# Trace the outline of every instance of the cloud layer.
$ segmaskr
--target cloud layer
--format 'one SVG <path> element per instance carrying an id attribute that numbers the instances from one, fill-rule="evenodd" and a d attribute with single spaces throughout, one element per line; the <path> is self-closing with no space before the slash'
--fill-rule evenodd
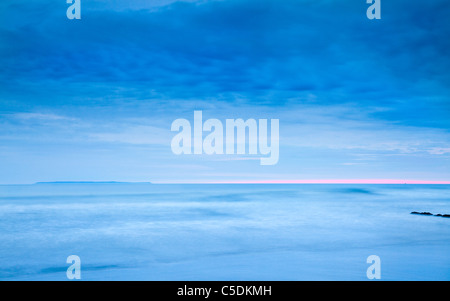
<path id="1" fill-rule="evenodd" d="M 66 2 L 20 0 L 1 3 L 0 44 L 0 140 L 0 159 L 8 172 L 16 171 L 15 177 L 4 175 L 0 182 L 92 178 L 183 180 L 174 166 L 199 179 L 206 178 L 205 169 L 239 178 L 243 166 L 252 174 L 282 178 L 381 178 L 447 179 L 449 175 L 450 79 L 448 1 L 436 0 L 418 3 L 404 0 L 382 2 L 382 20 L 367 20 L 365 12 L 368 6 L 365 1 L 291 0 L 283 1 L 253 0 L 205 1 L 82 1 L 82 19 L 69 21 L 65 16 Z M 170 123 L 177 118 L 190 118 L 196 108 L 213 118 L 280 118 L 281 140 L 280 163 L 274 168 L 261 170 L 254 161 L 206 157 L 196 158 L 174 157 L 170 152 Z M 35 160 L 47 164 L 45 176 L 36 171 L 25 177 L 16 172 L 26 170 L 25 164 L 41 171 L 42 167 Z M 58 168 L 62 161 L 69 165 L 66 174 Z M 93 161 L 99 170 L 93 171 L 88 167 Z M 153 157 L 157 163 L 147 163 Z"/>

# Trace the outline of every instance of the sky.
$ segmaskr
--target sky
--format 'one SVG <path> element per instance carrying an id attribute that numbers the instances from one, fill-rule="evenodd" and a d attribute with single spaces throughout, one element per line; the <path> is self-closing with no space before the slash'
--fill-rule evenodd
<path id="1" fill-rule="evenodd" d="M 129 1 L 81 0 L 81 20 L 70 20 L 66 17 L 67 1 L 43 0 L 8 0 L 0 2 L 0 184 L 27 183 L 50 181 L 147 181 L 158 183 L 253 182 L 257 183 L 348 182 L 450 182 L 450 22 L 448 17 L 450 2 L 446 0 L 414 1 L 399 0 L 381 1 L 381 20 L 370 20 L 366 17 L 367 1 L 325 0 L 207 0 L 197 1 L 141 0 Z M 278 164 L 263 166 L 255 155 L 174 155 L 170 145 L 175 133 L 170 130 L 174 119 L 184 118 L 193 121 L 194 110 L 202 110 L 204 119 L 278 119 L 280 124 L 280 151 Z"/>

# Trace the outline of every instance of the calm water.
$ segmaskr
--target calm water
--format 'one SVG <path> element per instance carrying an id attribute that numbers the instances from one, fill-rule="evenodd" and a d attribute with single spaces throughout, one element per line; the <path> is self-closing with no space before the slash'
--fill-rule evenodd
<path id="1" fill-rule="evenodd" d="M 368 255 L 378 255 L 381 259 L 381 276 L 383 280 L 450 280 L 450 218 L 411 215 L 410 211 L 429 211 L 433 213 L 450 213 L 450 186 L 446 185 L 166 185 L 144 184 L 37 184 L 33 185 L 0 185 L 0 280 L 66 280 L 67 257 L 73 254 L 81 257 L 82 279 L 87 280 L 366 280 L 367 260 Z"/>

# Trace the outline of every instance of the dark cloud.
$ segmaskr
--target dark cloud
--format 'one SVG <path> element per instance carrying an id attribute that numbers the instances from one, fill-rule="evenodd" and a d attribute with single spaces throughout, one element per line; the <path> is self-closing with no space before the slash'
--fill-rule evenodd
<path id="1" fill-rule="evenodd" d="M 93 85 L 115 94 L 117 86 L 132 91 L 151 91 L 162 97 L 185 99 L 210 97 L 229 100 L 236 94 L 250 102 L 265 102 L 284 105 L 287 100 L 313 94 L 321 104 L 340 102 L 356 102 L 430 113 L 425 119 L 431 121 L 448 113 L 449 75 L 450 61 L 448 57 L 450 25 L 447 21 L 448 1 L 435 0 L 424 3 L 402 0 L 383 2 L 382 20 L 370 21 L 366 17 L 367 4 L 348 1 L 294 1 L 237 0 L 205 2 L 201 4 L 181 2 L 151 10 L 114 10 L 106 4 L 103 8 L 97 3 L 83 2 L 82 20 L 69 21 L 65 17 L 66 4 L 55 4 L 49 1 L 32 2 L 15 2 L 3 9 L 7 14 L 1 27 L 1 85 L 13 94 L 29 83 L 43 82 L 36 89 L 46 87 L 62 96 L 69 89 L 71 94 L 95 93 Z M 386 113 L 383 118 L 397 118 Z M 63 86 L 58 93 L 56 85 Z"/>

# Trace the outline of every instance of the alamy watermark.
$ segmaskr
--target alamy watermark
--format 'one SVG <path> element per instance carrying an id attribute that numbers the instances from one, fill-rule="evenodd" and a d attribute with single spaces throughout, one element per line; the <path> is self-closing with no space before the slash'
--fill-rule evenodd
<path id="1" fill-rule="evenodd" d="M 370 255 L 367 259 L 367 263 L 370 264 L 371 264 L 368 268 L 366 272 L 366 274 L 367 278 L 371 280 L 376 279 L 381 279 L 381 260 L 379 256 L 375 255 Z"/>
<path id="2" fill-rule="evenodd" d="M 225 128 L 221 120 L 215 119 L 208 119 L 203 123 L 203 118 L 202 111 L 194 111 L 194 124 L 192 128 L 190 121 L 186 119 L 178 119 L 174 120 L 171 126 L 171 131 L 179 132 L 173 138 L 171 142 L 171 148 L 173 153 L 178 155 L 183 154 L 189 154 L 200 155 L 202 154 L 211 155 L 215 154 L 220 155 L 241 155 L 245 154 L 254 155 L 261 155 L 260 160 L 260 165 L 276 165 L 279 159 L 279 119 L 270 119 L 270 135 L 268 135 L 268 119 L 262 119 L 257 120 L 253 119 L 226 119 L 225 124 Z M 210 133 L 203 138 L 203 132 Z M 270 136 L 270 145 L 268 142 Z"/>
<path id="3" fill-rule="evenodd" d="M 68 4 L 72 4 L 67 8 L 66 14 L 67 18 L 71 20 L 76 19 L 81 19 L 81 0 L 66 0 L 67 5 Z"/>
<path id="4" fill-rule="evenodd" d="M 75 255 L 71 255 L 67 257 L 66 263 L 71 264 L 68 268 L 66 272 L 66 275 L 69 280 L 77 279 L 81 279 L 81 260 L 79 256 Z"/>
<path id="5" fill-rule="evenodd" d="M 381 19 L 381 0 L 366 0 L 367 5 L 368 4 L 371 4 L 368 8 L 366 12 L 367 18 L 371 20 L 376 19 Z"/>

